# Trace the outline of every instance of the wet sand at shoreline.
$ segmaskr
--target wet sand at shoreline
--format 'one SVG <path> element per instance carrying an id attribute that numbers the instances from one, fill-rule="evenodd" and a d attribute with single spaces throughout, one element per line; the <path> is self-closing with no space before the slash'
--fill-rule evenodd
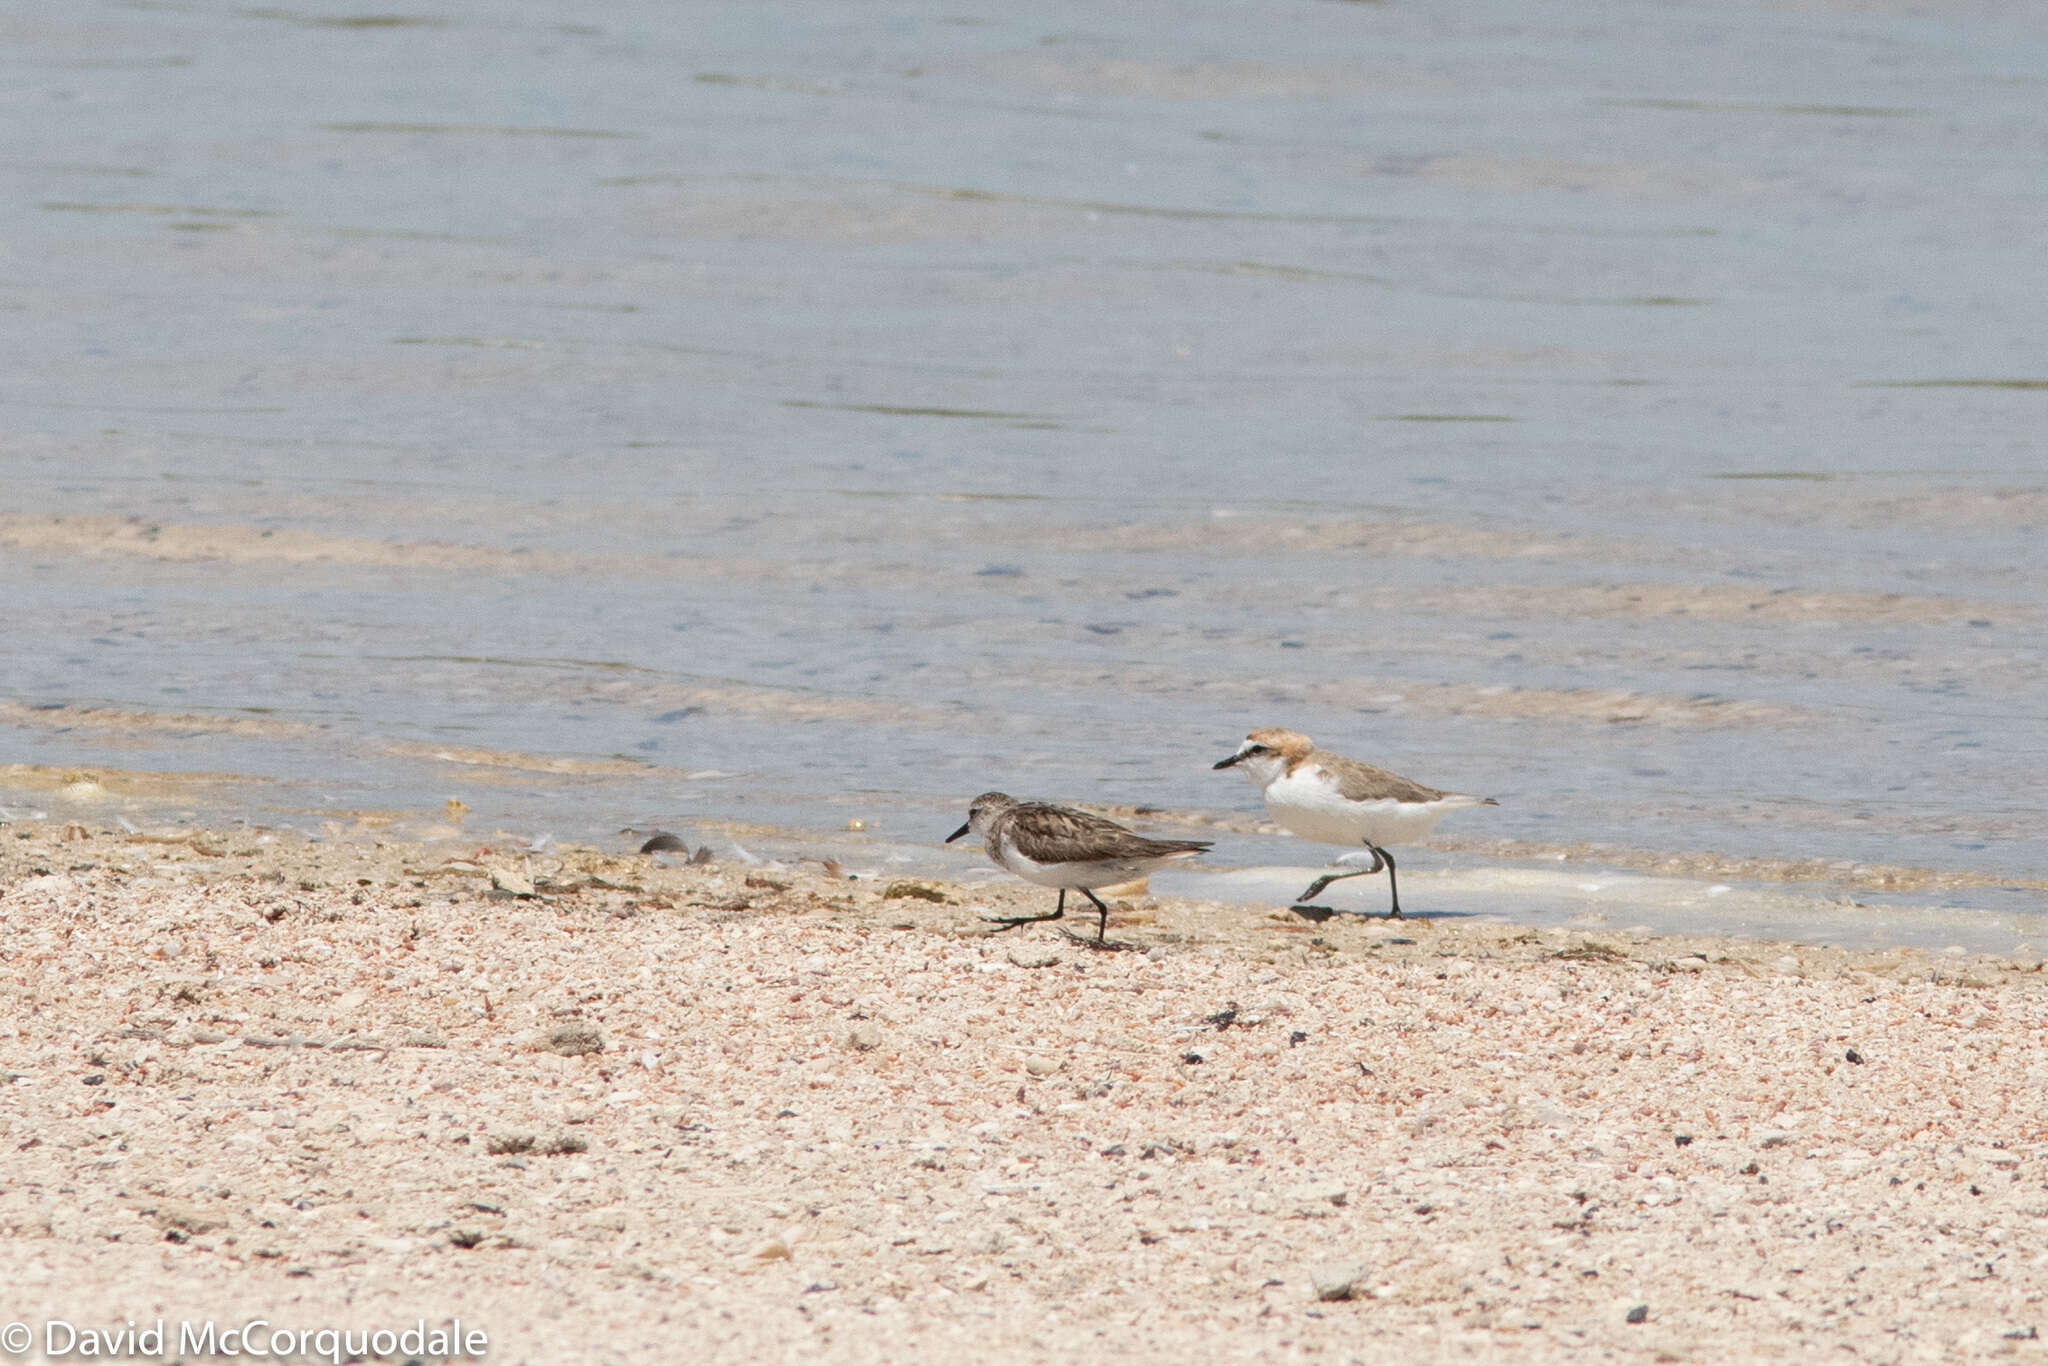
<path id="1" fill-rule="evenodd" d="M 1004 881 L 972 886 L 813 863 L 665 867 L 650 858 L 452 833 L 422 845 L 359 832 L 321 841 L 247 828 L 137 833 L 58 822 L 0 826 L 0 957 L 10 966 L 0 1056 L 12 1103 L 0 1119 L 0 1271 L 14 1320 L 263 1318 L 296 1328 L 462 1320 L 489 1332 L 493 1361 L 642 1361 L 683 1350 L 706 1360 L 1048 1360 L 1726 1360 L 1841 1352 L 1876 1361 L 2038 1354 L 2048 1182 L 2038 1043 L 2048 1015 L 2041 960 L 1901 949 L 1869 954 L 1783 944 L 1450 922 L 1304 921 L 1282 910 L 1138 897 L 1120 903 L 1110 929 L 1133 950 L 1103 954 L 1044 929 L 989 937 L 976 915 L 1039 906 L 1049 893 Z"/>

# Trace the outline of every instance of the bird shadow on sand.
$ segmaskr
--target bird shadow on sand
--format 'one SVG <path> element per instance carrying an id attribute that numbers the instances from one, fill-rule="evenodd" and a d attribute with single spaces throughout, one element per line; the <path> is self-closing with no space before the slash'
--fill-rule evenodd
<path id="1" fill-rule="evenodd" d="M 1068 941 L 1094 951 L 1107 952 L 1137 951 L 1144 947 L 1136 943 L 1114 939 L 1100 939 L 1060 927 L 1057 932 Z"/>
<path id="2" fill-rule="evenodd" d="M 1397 917 L 1383 911 L 1348 910 L 1323 906 L 1294 904 L 1287 908 L 1295 915 L 1318 925 L 1337 918 L 1381 921 L 1394 924 L 1411 923 L 1428 923 L 1440 920 L 1453 920 L 1477 917 L 1479 913 L 1452 911 L 1405 911 Z"/>

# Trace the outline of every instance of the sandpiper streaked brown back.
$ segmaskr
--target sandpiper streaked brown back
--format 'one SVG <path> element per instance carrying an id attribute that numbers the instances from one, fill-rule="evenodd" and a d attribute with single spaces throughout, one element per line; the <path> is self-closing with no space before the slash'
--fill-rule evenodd
<path id="1" fill-rule="evenodd" d="M 1196 856 L 1211 847 L 1209 842 L 1149 838 L 1106 818 L 1071 808 L 1040 802 L 1021 802 L 1001 792 L 988 792 L 971 802 L 967 822 L 946 839 L 949 844 L 972 831 L 982 838 L 989 858 L 1002 868 L 1039 885 L 1061 890 L 1055 910 L 1048 915 L 996 919 L 1002 929 L 1061 918 L 1067 890 L 1079 890 L 1096 906 L 1099 916 L 1097 943 L 1106 944 L 1107 906 L 1094 895 L 1094 889 L 1135 880 L 1161 867 Z"/>

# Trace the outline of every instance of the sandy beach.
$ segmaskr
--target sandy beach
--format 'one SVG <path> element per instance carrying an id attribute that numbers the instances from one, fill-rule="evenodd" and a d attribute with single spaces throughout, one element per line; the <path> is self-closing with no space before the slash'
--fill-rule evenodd
<path id="1" fill-rule="evenodd" d="M 10 1359 L 780 1363 L 1651 1362 L 2033 1360 L 2048 1326 L 2048 481 L 2042 474 L 2048 6 L 2008 0 L 1779 0 L 847 5 L 123 1 L 16 7 L 5 18 L 0 303 L 0 1366 Z M 1435 788 L 1487 796 L 1399 865 L 1410 921 L 1300 918 L 1283 905 L 1337 849 L 1290 837 L 1222 758 L 1271 725 Z M 1216 845 L 1116 901 L 1113 951 L 984 919 L 1053 904 L 942 835 L 991 787 Z M 1352 910 L 1388 904 L 1376 876 L 1328 893 Z M 661 827 L 710 858 L 636 852 Z"/>
<path id="2" fill-rule="evenodd" d="M 1351 917 L 1312 924 L 1285 911 L 1126 897 L 1110 927 L 1132 949 L 1099 953 L 1043 926 L 991 936 L 977 916 L 1043 905 L 1039 888 L 851 877 L 835 863 L 705 864 L 562 846 L 534 854 L 478 831 L 412 844 L 337 826 L 324 841 L 248 829 L 150 834 L 51 822 L 0 827 L 0 1079 L 1 1318 L 28 1325 L 41 1352 L 50 1321 L 107 1327 L 200 1324 L 269 1323 L 255 1334 L 450 1325 L 486 1334 L 491 1362 L 812 1361 L 1720 1361 L 1800 1357 L 1885 1362 L 2037 1355 L 2047 1307 L 2041 961 Z"/>

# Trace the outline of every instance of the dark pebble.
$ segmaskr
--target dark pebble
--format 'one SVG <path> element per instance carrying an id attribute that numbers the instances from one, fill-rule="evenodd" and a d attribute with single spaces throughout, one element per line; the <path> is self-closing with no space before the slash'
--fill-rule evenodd
<path id="1" fill-rule="evenodd" d="M 1628 1310 L 1625 1321 L 1629 1324 L 1635 1325 L 1645 1323 L 1648 1316 L 1648 1306 L 1644 1304 L 1639 1304 Z"/>

